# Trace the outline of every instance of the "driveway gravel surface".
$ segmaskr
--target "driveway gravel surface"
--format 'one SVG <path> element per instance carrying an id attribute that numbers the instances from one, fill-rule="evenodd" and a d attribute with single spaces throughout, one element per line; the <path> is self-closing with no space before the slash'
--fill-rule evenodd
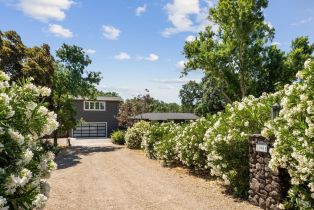
<path id="1" fill-rule="evenodd" d="M 185 169 L 179 168 L 168 168 L 162 167 L 158 161 L 146 158 L 142 152 L 127 149 L 122 146 L 113 145 L 109 139 L 84 139 L 80 140 L 71 140 L 72 147 L 60 153 L 56 159 L 58 166 L 58 170 L 54 171 L 49 181 L 51 188 L 50 197 L 45 208 L 47 210 L 96 210 L 100 209 L 135 210 L 147 209 L 170 210 L 179 210 L 183 209 L 190 210 L 222 210 L 226 209 L 251 210 L 260 209 L 244 201 L 239 201 L 224 193 L 224 188 L 216 181 L 209 180 L 191 175 Z"/>

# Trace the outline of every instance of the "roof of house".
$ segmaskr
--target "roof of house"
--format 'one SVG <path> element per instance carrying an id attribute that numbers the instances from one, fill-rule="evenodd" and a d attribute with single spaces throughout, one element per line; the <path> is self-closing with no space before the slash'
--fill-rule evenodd
<path id="1" fill-rule="evenodd" d="M 102 96 L 98 96 L 96 100 L 99 101 L 122 101 L 124 100 L 120 97 L 112 97 Z M 92 99 L 84 98 L 80 97 L 78 97 L 73 100 L 94 100 Z"/>
<path id="2" fill-rule="evenodd" d="M 138 120 L 142 120 L 159 121 L 180 120 L 195 120 L 199 118 L 199 117 L 192 113 L 144 113 L 131 117 L 129 118 L 131 119 Z"/>

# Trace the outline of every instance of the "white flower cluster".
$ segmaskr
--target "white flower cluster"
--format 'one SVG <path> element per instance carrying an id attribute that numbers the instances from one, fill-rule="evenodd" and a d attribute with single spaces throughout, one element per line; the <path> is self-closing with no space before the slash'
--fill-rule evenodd
<path id="1" fill-rule="evenodd" d="M 7 201 L 4 197 L 0 196 L 0 209 L 3 210 L 8 210 L 9 208 L 9 206 L 6 206 L 7 202 Z"/>
<path id="2" fill-rule="evenodd" d="M 168 127 L 165 129 L 165 133 L 160 141 L 157 141 L 155 145 L 154 146 L 155 151 L 156 149 L 156 153 L 157 159 L 162 161 L 162 164 L 166 165 L 170 165 L 177 161 L 178 161 L 178 157 L 177 152 L 175 149 L 176 145 L 176 136 L 181 133 L 184 126 L 182 125 L 171 122 L 166 125 Z"/>
<path id="3" fill-rule="evenodd" d="M 0 190 L 0 206 L 0 210 L 15 208 L 22 209 L 26 208 L 30 209 L 43 207 L 47 199 L 49 190 L 49 185 L 41 178 L 48 177 L 52 170 L 56 169 L 56 165 L 54 161 L 54 154 L 47 151 L 43 145 L 49 143 L 38 138 L 51 134 L 58 126 L 57 117 L 45 107 L 41 105 L 39 96 L 44 97 L 50 95 L 50 89 L 45 87 L 37 87 L 28 80 L 21 84 L 12 82 L 10 86 L 8 82 L 10 78 L 0 70 L 0 137 L 0 156 L 5 153 L 4 157 L 9 159 L 5 165 L 1 165 L 0 172 Z M 32 193 L 28 192 L 32 189 Z"/>
<path id="4" fill-rule="evenodd" d="M 285 90 L 281 102 L 281 110 L 278 118 L 265 124 L 265 127 L 261 134 L 266 137 L 272 136 L 276 136 L 276 141 L 271 153 L 272 158 L 269 165 L 271 169 L 275 171 L 279 168 L 286 168 L 291 176 L 291 183 L 293 186 L 288 193 L 289 199 L 282 204 L 283 207 L 305 209 L 311 209 L 314 205 L 314 145 L 313 141 L 314 135 L 314 81 L 314 66 L 312 60 L 307 60 L 304 65 L 305 69 L 297 73 L 297 77 L 302 81 L 290 85 L 286 85 L 284 89 Z M 303 187 L 308 185 L 308 189 Z M 299 202 L 293 202 L 297 200 Z"/>
<path id="5" fill-rule="evenodd" d="M 5 184 L 6 192 L 6 193 L 11 195 L 15 193 L 17 188 L 19 187 L 23 187 L 24 186 L 29 182 L 32 177 L 32 172 L 29 170 L 25 168 L 20 171 L 20 172 L 17 176 L 13 174 L 10 175 L 7 179 Z"/>
<path id="6" fill-rule="evenodd" d="M 176 133 L 177 125 L 172 122 L 168 122 L 166 123 L 154 123 L 150 126 L 149 130 L 146 131 L 143 137 L 142 145 L 141 145 L 144 150 L 145 153 L 149 158 L 158 159 L 169 163 L 173 161 L 175 156 L 174 151 L 175 143 L 172 147 L 168 147 L 168 145 L 172 145 L 172 143 L 173 135 Z"/>
<path id="7" fill-rule="evenodd" d="M 209 127 L 204 136 L 204 143 L 199 147 L 206 151 L 207 157 L 207 168 L 210 169 L 212 175 L 220 177 L 233 189 L 234 193 L 243 196 L 242 193 L 247 191 L 247 185 L 248 179 L 246 175 L 249 169 L 249 165 L 243 163 L 248 163 L 248 135 L 255 133 L 259 133 L 263 127 L 265 122 L 269 121 L 269 115 L 271 107 L 276 101 L 279 96 L 279 93 L 270 95 L 264 94 L 259 98 L 254 98 L 252 95 L 245 98 L 240 102 L 236 102 L 231 105 L 227 105 L 224 112 L 218 114 L 212 117 L 212 126 Z"/>
<path id="8" fill-rule="evenodd" d="M 126 146 L 131 149 L 140 149 L 141 147 L 141 143 L 143 139 L 145 132 L 148 131 L 148 130 L 150 126 L 149 122 L 141 121 L 136 123 L 132 126 L 132 127 L 128 129 L 125 135 L 125 138 Z"/>
<path id="9" fill-rule="evenodd" d="M 206 154 L 204 150 L 202 150 L 204 135 L 206 131 L 210 125 L 210 120 L 204 118 L 200 118 L 184 127 L 183 131 L 178 134 L 175 138 L 176 142 L 176 151 L 178 155 L 178 159 L 185 165 L 196 168 L 201 169 L 205 167 L 206 163 Z"/>
<path id="10" fill-rule="evenodd" d="M 50 96 L 51 92 L 51 89 L 47 87 L 40 87 L 40 86 L 38 87 L 35 85 L 31 83 L 30 83 L 26 85 L 22 88 L 26 91 L 28 91 L 32 93 L 37 96 L 40 96 L 45 97 Z"/>
<path id="11" fill-rule="evenodd" d="M 41 194 L 38 194 L 33 201 L 32 204 L 34 208 L 39 209 L 43 208 L 48 199 L 45 195 Z"/>

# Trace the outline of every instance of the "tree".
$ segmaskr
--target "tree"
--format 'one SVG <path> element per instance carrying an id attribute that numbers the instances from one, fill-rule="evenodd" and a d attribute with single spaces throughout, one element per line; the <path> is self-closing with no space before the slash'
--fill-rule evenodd
<path id="1" fill-rule="evenodd" d="M 167 103 L 163 101 L 158 100 L 151 97 L 148 90 L 146 90 L 147 93 L 143 95 L 139 95 L 133 98 L 129 99 L 128 99 L 124 102 L 120 104 L 119 111 L 117 115 L 117 118 L 120 126 L 124 128 L 131 126 L 134 124 L 134 120 L 130 119 L 130 117 L 140 114 L 144 113 L 153 112 L 181 112 L 181 106 L 175 103 Z"/>
<path id="2" fill-rule="evenodd" d="M 255 94 L 250 87 L 256 83 L 256 77 L 263 68 L 263 58 L 262 54 L 265 49 L 265 45 L 273 39 L 274 31 L 264 20 L 263 11 L 268 5 L 268 0 L 220 0 L 215 8 L 210 9 L 209 18 L 214 25 L 218 27 L 215 32 L 211 27 L 207 27 L 205 31 L 199 33 L 199 35 L 194 41 L 185 43 L 184 54 L 187 59 L 184 74 L 191 70 L 201 69 L 211 77 L 211 82 L 215 84 L 217 90 L 224 98 L 229 103 L 238 100 L 250 94 Z"/>
<path id="3" fill-rule="evenodd" d="M 56 112 L 58 117 L 58 121 L 60 125 L 59 129 L 54 133 L 54 144 L 57 145 L 57 140 L 58 132 L 66 131 L 72 128 L 76 125 L 75 115 L 75 111 L 72 104 L 73 98 L 80 96 L 88 98 L 93 98 L 96 96 L 97 92 L 95 85 L 99 83 L 101 79 L 99 72 L 87 71 L 86 68 L 91 62 L 90 58 L 85 53 L 82 48 L 75 45 L 71 45 L 63 44 L 56 52 L 57 59 L 57 63 L 55 66 L 54 80 L 52 92 L 53 94 L 54 111 Z"/>
<path id="4" fill-rule="evenodd" d="M 114 97 L 119 97 L 119 93 L 113 91 L 111 92 L 106 92 L 99 90 L 97 92 L 97 96 L 101 96 Z"/>
<path id="5" fill-rule="evenodd" d="M 194 81 L 189 81 L 189 82 L 183 85 L 182 88 L 179 93 L 179 98 L 180 96 L 183 111 L 188 112 L 194 112 L 195 109 L 197 105 L 203 96 L 201 87 L 199 86 L 201 85 Z"/>
<path id="6" fill-rule="evenodd" d="M 145 113 L 150 111 L 149 107 L 150 101 L 150 97 L 148 94 L 143 96 L 142 95 L 138 95 L 138 96 L 131 99 L 127 99 L 125 102 L 121 103 L 119 107 L 119 111 L 117 115 L 117 119 L 119 123 L 119 126 L 126 128 L 133 125 L 134 123 L 135 122 L 129 118 L 131 117 L 140 114 Z"/>
<path id="7" fill-rule="evenodd" d="M 299 70 L 303 69 L 304 62 L 309 58 L 313 58 L 314 47 L 314 43 L 310 44 L 309 41 L 308 37 L 304 36 L 300 36 L 302 37 L 298 37 L 292 41 L 291 46 L 291 50 L 288 54 L 286 59 L 287 71 L 285 72 L 287 77 L 290 82 L 294 80 L 296 74 Z"/>
<path id="8" fill-rule="evenodd" d="M 49 45 L 45 44 L 41 46 L 37 46 L 30 48 L 26 47 L 23 43 L 20 36 L 14 31 L 0 32 L 0 69 L 7 73 L 12 79 L 12 81 L 16 81 L 22 78 L 31 77 L 33 78 L 36 85 L 52 87 L 52 80 L 54 69 L 54 58 L 50 53 L 50 49 Z"/>
<path id="9" fill-rule="evenodd" d="M 191 81 L 183 86 L 180 92 L 180 96 L 182 105 L 182 109 L 186 112 L 193 112 L 200 116 L 205 116 L 209 113 L 213 114 L 217 112 L 222 110 L 226 102 L 224 97 L 220 93 L 211 79 L 210 75 L 205 75 L 202 79 L 200 83 L 196 83 L 195 81 Z"/>

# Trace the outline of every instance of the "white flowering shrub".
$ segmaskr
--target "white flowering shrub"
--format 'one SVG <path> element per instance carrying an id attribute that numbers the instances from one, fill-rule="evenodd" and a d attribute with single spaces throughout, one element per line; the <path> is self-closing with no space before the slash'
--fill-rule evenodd
<path id="1" fill-rule="evenodd" d="M 231 105 L 227 105 L 224 112 L 220 113 L 212 117 L 213 125 L 205 132 L 204 143 L 201 147 L 207 152 L 207 166 L 211 171 L 211 175 L 221 177 L 230 188 L 236 196 L 247 197 L 249 186 L 249 165 L 248 150 L 249 152 L 248 137 L 249 134 L 260 133 L 264 125 L 264 123 L 270 119 L 271 106 L 278 100 L 280 93 L 278 93 L 270 95 L 264 94 L 259 98 L 254 98 L 252 95 L 245 98 L 240 102 L 235 102 Z"/>
<path id="2" fill-rule="evenodd" d="M 265 128 L 261 134 L 266 137 L 275 136 L 276 140 L 274 147 L 271 151 L 272 158 L 268 166 L 274 171 L 277 171 L 279 167 L 287 169 L 289 174 L 290 174 L 292 186 L 288 193 L 288 197 L 282 205 L 283 208 L 290 209 L 314 209 L 314 62 L 307 61 L 305 64 L 305 69 L 297 73 L 298 81 L 291 85 L 285 86 L 282 100 L 281 101 L 281 110 L 278 118 L 266 124 Z"/>
<path id="3" fill-rule="evenodd" d="M 172 123 L 152 123 L 149 129 L 144 135 L 141 147 L 144 151 L 147 157 L 151 158 L 152 159 L 157 159 L 157 153 L 156 148 L 155 146 L 157 142 L 161 141 L 169 135 L 170 130 L 173 125 L 174 127 L 174 124 Z"/>
<path id="4" fill-rule="evenodd" d="M 163 165 L 170 165 L 178 161 L 178 157 L 177 153 L 175 149 L 176 145 L 176 138 L 175 138 L 182 130 L 184 126 L 185 125 L 178 124 L 171 122 L 162 124 L 164 127 L 164 133 L 161 140 L 156 142 L 154 146 L 154 150 L 156 151 L 156 155 L 157 159 L 162 161 Z"/>
<path id="5" fill-rule="evenodd" d="M 0 209 L 38 209 L 43 207 L 48 197 L 49 187 L 45 179 L 56 166 L 53 160 L 55 155 L 47 150 L 52 148 L 42 137 L 49 135 L 58 127 L 55 114 L 49 111 L 42 104 L 42 99 L 50 94 L 50 89 L 33 85 L 30 80 L 24 81 L 18 84 L 13 83 L 9 84 L 9 76 L 0 70 Z"/>
<path id="6" fill-rule="evenodd" d="M 144 134 L 149 130 L 150 124 L 149 122 L 144 121 L 140 121 L 136 123 L 131 127 L 129 128 L 128 129 L 125 135 L 125 144 L 128 148 L 133 149 L 139 149 L 141 148 L 141 144 L 143 140 Z"/>
<path id="7" fill-rule="evenodd" d="M 164 127 L 162 123 L 159 123 L 155 122 L 157 123 L 152 123 L 148 131 L 144 134 L 143 139 L 141 146 L 141 147 L 144 151 L 146 156 L 151 159 L 156 159 L 156 152 L 155 147 L 154 147 L 156 142 L 161 140 L 165 131 L 164 132 Z"/>
<path id="8" fill-rule="evenodd" d="M 178 158 L 184 165 L 198 169 L 203 169 L 205 168 L 207 156 L 205 151 L 201 149 L 204 139 L 204 135 L 206 131 L 209 127 L 211 123 L 210 119 L 202 118 L 190 123 L 186 127 L 175 137 L 176 145 L 176 153 L 178 154 Z"/>

